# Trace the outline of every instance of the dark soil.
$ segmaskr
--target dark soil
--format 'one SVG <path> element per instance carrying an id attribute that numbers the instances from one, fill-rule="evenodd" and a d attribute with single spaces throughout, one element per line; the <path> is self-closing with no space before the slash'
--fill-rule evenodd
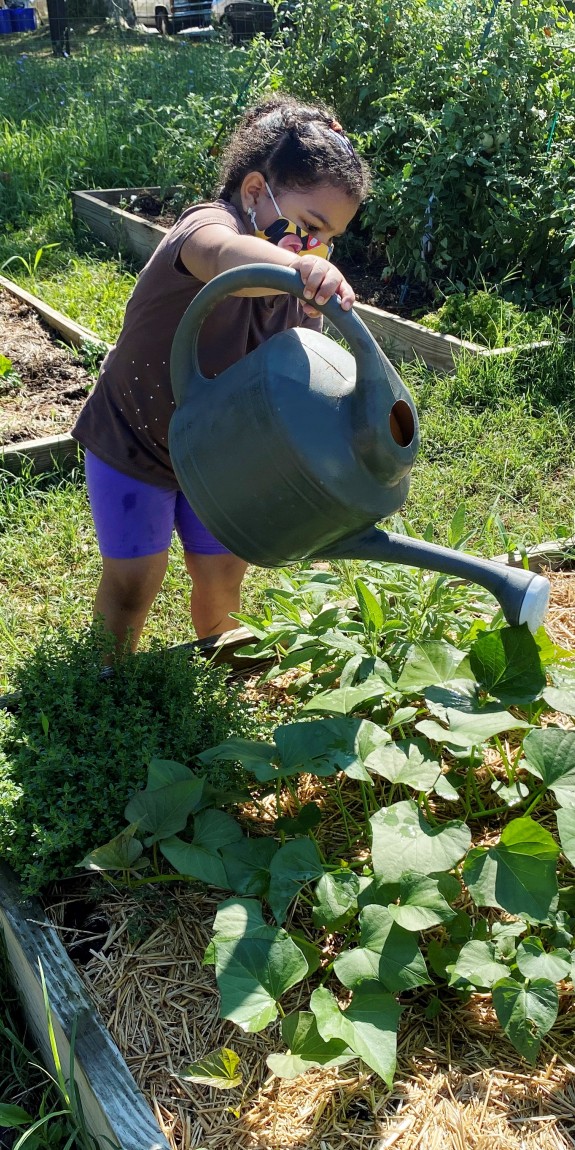
<path id="1" fill-rule="evenodd" d="M 94 381 L 94 377 L 80 363 L 76 352 L 60 343 L 61 336 L 45 325 L 34 310 L 7 292 L 0 289 L 0 354 L 11 361 L 9 372 L 0 376 L 0 445 L 11 445 L 22 441 L 69 433 Z"/>
<path id="2" fill-rule="evenodd" d="M 337 258 L 337 264 L 355 290 L 359 301 L 391 312 L 405 318 L 414 318 L 433 307 L 433 291 L 423 284 L 409 283 L 399 276 L 384 277 L 386 262 L 382 256 L 370 256 L 369 249 L 360 260 L 347 257 Z M 161 198 L 149 192 L 144 192 L 129 201 L 124 207 L 130 213 L 169 229 L 177 220 L 185 206 L 180 193 L 169 194 Z"/>

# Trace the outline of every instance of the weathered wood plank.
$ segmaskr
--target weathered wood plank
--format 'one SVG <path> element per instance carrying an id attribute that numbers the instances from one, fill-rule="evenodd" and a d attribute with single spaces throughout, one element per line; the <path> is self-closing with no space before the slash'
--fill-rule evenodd
<path id="1" fill-rule="evenodd" d="M 35 310 L 51 328 L 60 332 L 68 342 L 75 346 L 81 346 L 87 342 L 104 344 L 108 347 L 112 346 L 94 333 L 58 311 L 14 282 L 0 275 L 0 287 Z"/>
<path id="2" fill-rule="evenodd" d="M 136 216 L 104 200 L 99 190 L 95 192 L 72 191 L 73 213 L 86 224 L 92 232 L 115 250 L 127 250 L 142 264 L 146 263 L 167 232 L 166 228 Z M 121 194 L 121 189 L 105 189 L 106 197 L 112 193 Z M 127 189 L 124 194 L 129 195 L 137 193 L 138 189 Z M 152 192 L 160 189 L 145 189 Z"/>
<path id="3" fill-rule="evenodd" d="M 48 1033 L 39 964 L 44 973 L 59 1055 L 65 1076 L 69 1077 L 71 1037 L 75 1026 L 74 1074 L 87 1126 L 102 1150 L 118 1147 L 122 1150 L 169 1150 L 169 1146 L 111 1037 L 96 1013 L 82 982 L 52 926 L 45 917 L 40 906 L 31 900 L 23 903 L 17 882 L 5 866 L 0 867 L 0 925 L 3 931 L 13 980 L 20 997 L 25 1015 L 46 1066 L 52 1070 L 54 1066 Z"/>
<path id="4" fill-rule="evenodd" d="M 0 445 L 0 468 L 18 475 L 28 463 L 36 473 L 51 469 L 55 463 L 75 463 L 81 458 L 81 448 L 69 433 L 36 439 L 20 441 L 14 444 Z M 110 344 L 102 340 L 94 333 L 58 311 L 14 282 L 0 275 L 0 287 L 33 309 L 49 327 L 58 332 L 73 346 L 80 347 L 87 342 L 94 342 L 102 344 L 109 348 Z"/>

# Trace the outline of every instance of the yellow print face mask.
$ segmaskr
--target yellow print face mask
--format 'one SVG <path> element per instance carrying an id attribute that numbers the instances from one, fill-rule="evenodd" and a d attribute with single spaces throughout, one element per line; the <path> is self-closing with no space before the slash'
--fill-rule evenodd
<path id="1" fill-rule="evenodd" d="M 333 245 L 326 245 L 296 224 L 283 216 L 269 186 L 266 181 L 266 188 L 279 218 L 264 230 L 257 228 L 254 208 L 248 211 L 256 237 L 269 241 L 277 246 L 288 250 L 300 255 L 313 254 L 325 259 L 330 260 L 333 250 Z"/>

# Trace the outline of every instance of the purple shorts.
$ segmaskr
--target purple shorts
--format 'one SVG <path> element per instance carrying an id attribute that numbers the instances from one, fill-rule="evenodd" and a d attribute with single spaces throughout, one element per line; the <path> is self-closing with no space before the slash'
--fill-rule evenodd
<path id="1" fill-rule="evenodd" d="M 128 559 L 161 553 L 169 548 L 174 528 L 179 533 L 185 552 L 206 555 L 229 554 L 228 550 L 215 539 L 200 521 L 181 491 L 163 489 L 130 477 L 116 470 L 86 450 L 85 455 L 85 468 L 88 493 L 99 545 L 102 556 L 115 559 Z"/>

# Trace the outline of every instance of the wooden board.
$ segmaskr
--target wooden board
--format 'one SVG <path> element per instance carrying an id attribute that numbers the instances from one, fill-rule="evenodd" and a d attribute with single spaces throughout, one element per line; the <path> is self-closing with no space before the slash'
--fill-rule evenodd
<path id="1" fill-rule="evenodd" d="M 419 358 L 429 367 L 440 372 L 448 373 L 454 370 L 457 360 L 463 354 L 484 357 L 507 355 L 517 350 L 512 348 L 490 349 L 469 341 L 432 331 L 422 325 L 369 305 L 357 303 L 355 309 L 386 354 L 395 362 Z M 149 259 L 168 230 L 164 227 L 129 213 L 118 206 L 121 202 L 145 192 L 159 197 L 164 193 L 160 187 L 118 188 L 71 192 L 74 215 L 86 224 L 94 234 L 115 249 L 128 251 L 143 264 Z"/>
<path id="2" fill-rule="evenodd" d="M 76 463 L 82 455 L 80 445 L 69 434 L 66 434 L 22 441 L 12 445 L 0 446 L 0 467 L 11 472 L 19 474 L 25 465 L 30 464 L 35 472 L 50 470 L 56 463 Z M 0 287 L 33 309 L 49 327 L 58 332 L 73 346 L 78 347 L 89 341 L 111 346 L 88 329 L 80 325 L 30 293 L 14 282 L 0 275 Z"/>
<path id="3" fill-rule="evenodd" d="M 0 864 L 0 926 L 3 932 L 12 977 L 20 998 L 27 1021 L 47 1067 L 54 1070 L 40 975 L 40 962 L 44 974 L 59 1055 L 65 1076 L 69 1077 L 71 1038 L 75 1027 L 74 1073 L 86 1123 L 101 1150 L 169 1150 L 169 1146 L 112 1038 L 96 1013 L 82 982 L 53 928 L 45 917 L 39 904 L 32 901 L 23 902 L 17 881 L 7 868 Z"/>

